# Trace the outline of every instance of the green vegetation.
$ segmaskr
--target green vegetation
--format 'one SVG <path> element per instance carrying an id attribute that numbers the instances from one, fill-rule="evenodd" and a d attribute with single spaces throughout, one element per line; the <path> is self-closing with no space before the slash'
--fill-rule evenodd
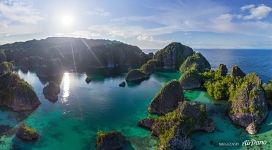
<path id="1" fill-rule="evenodd" d="M 189 70 L 183 73 L 181 77 L 179 79 L 180 82 L 187 79 L 191 77 L 193 79 L 200 79 L 199 72 L 198 74 L 197 70 L 193 69 L 194 70 Z"/>
<path id="2" fill-rule="evenodd" d="M 174 126 L 174 124 L 175 124 L 180 121 L 181 121 L 181 117 L 180 113 L 177 112 L 177 110 L 170 112 L 165 115 L 160 117 L 156 119 L 156 124 L 159 124 L 159 131 L 163 131 L 161 132 L 165 131 L 165 126 Z"/>
<path id="3" fill-rule="evenodd" d="M 243 81 L 243 78 L 237 77 L 233 77 L 229 75 L 225 76 L 221 76 L 221 72 L 217 70 L 216 71 L 210 70 L 212 71 L 207 71 L 203 73 L 201 73 L 201 77 L 203 81 L 205 89 L 207 90 L 208 94 L 216 100 L 227 100 L 233 96 L 235 92 L 237 87 L 240 86 Z"/>
<path id="4" fill-rule="evenodd" d="M 269 83 L 263 84 L 263 90 L 264 88 L 266 98 L 270 105 L 272 105 L 272 81 L 267 82 Z"/>
<path id="5" fill-rule="evenodd" d="M 259 117 L 263 117 L 266 110 L 266 109 L 263 105 L 265 99 L 262 97 L 263 91 L 261 84 L 261 80 L 260 79 L 255 73 L 251 73 L 242 78 L 242 82 L 237 87 L 235 93 L 231 99 L 232 105 L 231 107 L 230 114 L 241 113 L 250 113 L 255 114 Z"/>
<path id="6" fill-rule="evenodd" d="M 152 59 L 146 62 L 146 63 L 141 66 L 139 70 L 144 73 L 147 74 L 152 74 L 156 69 L 158 62 L 156 59 Z"/>
<path id="7" fill-rule="evenodd" d="M 0 75 L 2 75 L 6 73 L 12 72 L 13 64 L 9 62 L 3 61 L 5 62 L 0 63 Z"/>
<path id="8" fill-rule="evenodd" d="M 107 133 L 103 131 L 98 131 L 96 135 L 97 146 L 98 145 L 102 144 L 99 142 L 102 142 L 105 137 L 106 137 Z"/>
<path id="9" fill-rule="evenodd" d="M 159 141 L 160 149 L 169 149 L 167 148 L 171 145 L 169 145 L 169 141 L 172 139 L 175 134 L 177 127 L 178 126 L 175 126 L 171 127 L 171 128 L 167 130 L 166 129 L 164 133 L 159 136 Z"/>
<path id="10" fill-rule="evenodd" d="M 33 94 L 34 92 L 32 86 L 22 79 L 16 74 L 14 73 L 10 73 L 10 72 L 5 74 L 1 76 L 0 77 L 0 99 L 1 99 L 3 104 L 8 104 L 12 102 L 15 94 L 18 90 L 19 91 L 28 95 L 31 95 L 30 92 Z"/>
<path id="11" fill-rule="evenodd" d="M 165 115 L 160 117 L 155 120 L 155 124 L 153 126 L 153 130 L 155 127 L 155 131 L 160 134 L 159 135 L 159 144 L 161 149 L 167 149 L 168 146 L 169 148 L 169 141 L 177 135 L 179 136 L 183 136 L 188 137 L 195 130 L 201 126 L 201 127 L 206 126 L 205 123 L 207 123 L 207 117 L 206 106 L 203 104 L 193 103 L 193 104 L 189 102 L 184 102 L 178 106 L 180 107 L 174 111 L 170 112 Z"/>
<path id="12" fill-rule="evenodd" d="M 200 53 L 197 52 L 192 55 L 188 57 L 187 58 L 182 64 L 180 67 L 180 71 L 183 72 L 185 72 L 191 70 L 195 70 L 199 72 L 204 72 L 202 71 L 210 70 L 211 67 L 209 63 L 204 56 Z"/>
<path id="13" fill-rule="evenodd" d="M 36 134 L 37 132 L 35 129 L 28 126 L 24 124 L 20 127 L 26 134 L 33 135 L 31 134 Z"/>

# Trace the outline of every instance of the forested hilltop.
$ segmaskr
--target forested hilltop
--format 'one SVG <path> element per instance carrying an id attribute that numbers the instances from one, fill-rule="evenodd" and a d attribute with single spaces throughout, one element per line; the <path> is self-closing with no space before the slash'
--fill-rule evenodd
<path id="1" fill-rule="evenodd" d="M 99 40 L 81 38 L 61 37 L 50 37 L 45 39 L 39 40 L 32 40 L 24 42 L 18 42 L 10 44 L 0 45 L 1 55 L 1 61 L 8 61 L 13 62 L 16 67 L 25 71 L 30 70 L 36 72 L 40 76 L 48 76 L 57 74 L 61 74 L 63 70 L 71 70 L 79 72 L 84 72 L 99 69 L 107 68 L 122 69 L 126 69 L 130 67 L 136 67 L 146 62 L 150 57 L 144 53 L 141 49 L 136 46 L 129 45 L 118 41 L 114 41 L 98 39 Z"/>

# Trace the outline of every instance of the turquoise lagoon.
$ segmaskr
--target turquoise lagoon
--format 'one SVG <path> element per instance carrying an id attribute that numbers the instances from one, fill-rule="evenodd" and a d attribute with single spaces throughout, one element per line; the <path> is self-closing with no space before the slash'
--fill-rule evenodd
<path id="1" fill-rule="evenodd" d="M 61 92 L 59 99 L 56 103 L 52 103 L 45 99 L 42 92 L 44 86 L 35 74 L 30 72 L 26 73 L 19 71 L 18 74 L 32 85 L 42 103 L 35 111 L 30 114 L 18 114 L 5 110 L 1 110 L 0 117 L 0 124 L 7 124 L 14 127 L 21 123 L 25 123 L 35 128 L 41 134 L 41 138 L 35 143 L 26 143 L 14 138 L 14 132 L 1 137 L 0 149 L 6 150 L 10 149 L 29 150 L 58 150 L 62 149 L 69 150 L 86 150 L 95 149 L 95 136 L 97 131 L 104 131 L 117 130 L 123 133 L 131 143 L 131 147 L 138 150 L 144 150 L 155 149 L 157 144 L 156 139 L 150 135 L 150 131 L 137 127 L 137 122 L 141 119 L 148 117 L 147 108 L 150 102 L 154 96 L 165 83 L 173 79 L 179 79 L 180 73 L 176 72 L 158 72 L 154 74 L 147 80 L 138 85 L 131 85 L 124 88 L 118 86 L 124 79 L 124 75 L 113 77 L 98 77 L 97 80 L 92 81 L 88 84 L 85 82 L 86 74 L 64 73 L 61 84 Z M 192 139 L 195 149 L 245 149 L 248 147 L 218 147 L 218 142 L 241 142 L 248 139 L 265 140 L 269 143 L 262 148 L 271 150 L 270 145 L 272 141 L 272 119 L 271 114 L 262 126 L 258 135 L 252 136 L 247 135 L 244 130 L 232 125 L 225 114 L 226 104 L 222 103 L 216 103 L 208 96 L 206 92 L 198 91 L 185 91 L 186 100 L 192 101 L 196 101 L 207 104 L 209 114 L 215 122 L 216 130 L 214 133 L 204 133 L 200 132 L 192 134 Z M 258 149 L 261 147 L 254 147 Z"/>

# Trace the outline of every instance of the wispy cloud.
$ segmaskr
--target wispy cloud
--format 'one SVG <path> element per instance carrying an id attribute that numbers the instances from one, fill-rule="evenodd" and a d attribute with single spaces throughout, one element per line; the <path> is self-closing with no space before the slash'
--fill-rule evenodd
<path id="1" fill-rule="evenodd" d="M 165 42 L 159 38 L 162 36 L 172 34 L 179 32 L 195 32 L 228 33 L 256 36 L 263 36 L 270 37 L 272 34 L 272 24 L 264 21 L 260 21 L 260 19 L 266 17 L 270 11 L 270 7 L 263 5 L 246 5 L 241 7 L 241 13 L 238 14 L 232 13 L 228 7 L 219 4 L 211 1 L 199 1 L 198 5 L 191 1 L 185 1 L 187 0 L 174 3 L 170 6 L 166 6 L 150 8 L 153 12 L 155 11 L 154 15 L 142 16 L 125 16 L 117 18 L 113 18 L 110 23 L 99 25 L 95 25 L 89 26 L 88 31 L 90 36 L 95 35 L 95 37 L 104 37 L 122 39 L 126 40 L 133 39 L 135 43 L 140 42 L 146 42 L 150 43 L 154 42 L 157 47 L 162 46 Z M 154 27 L 147 27 L 139 25 L 131 25 L 136 22 L 140 24 L 151 22 L 158 24 L 160 26 Z M 246 11 L 248 11 L 250 15 L 241 14 Z M 246 17 L 248 21 L 243 21 Z M 204 8 L 210 8 L 208 9 L 202 9 Z"/>
<path id="2" fill-rule="evenodd" d="M 246 5 L 242 7 L 241 8 L 242 11 L 249 11 L 249 15 L 243 16 L 243 19 L 248 20 L 253 19 L 260 20 L 266 17 L 271 13 L 272 9 L 272 8 L 263 4 L 261 4 L 257 6 L 256 6 L 252 4 L 250 5 Z"/>
<path id="3" fill-rule="evenodd" d="M 121 4 L 116 4 L 108 2 L 104 3 L 98 0 L 93 0 L 93 3 L 86 2 L 76 3 L 72 0 L 68 0 L 64 2 L 57 2 L 62 5 L 56 6 L 54 1 L 42 1 L 36 2 L 33 6 L 26 1 L 22 2 L 18 0 L 0 0 L 0 36 L 11 35 L 34 34 L 43 31 L 44 36 L 52 36 L 56 35 L 92 38 L 101 38 L 119 40 L 145 48 L 159 48 L 171 41 L 179 41 L 194 47 L 233 47 L 243 45 L 256 46 L 257 44 L 268 45 L 272 46 L 271 42 L 272 32 L 271 14 L 272 9 L 269 3 L 265 4 L 258 4 L 257 0 L 255 4 L 249 4 L 240 2 L 228 4 L 221 1 L 209 0 L 175 0 L 171 1 L 157 0 L 150 0 L 143 5 L 139 2 L 134 1 L 132 2 L 125 1 Z M 77 16 L 74 26 L 68 29 L 59 28 L 58 19 L 50 22 L 50 18 L 59 13 L 49 13 L 50 17 L 46 17 L 49 10 L 60 10 L 65 9 L 67 2 L 67 13 Z"/>
<path id="4" fill-rule="evenodd" d="M 2 1 L 0 1 L 0 10 L 1 18 L 11 22 L 15 22 L 31 24 L 35 24 L 42 19 L 38 12 L 29 5 L 19 2 L 9 2 L 9 3 Z"/>
<path id="5" fill-rule="evenodd" d="M 97 8 L 91 11 L 90 10 L 86 12 L 88 16 L 89 15 L 92 15 L 105 17 L 110 16 L 110 12 L 107 11 L 102 8 Z"/>

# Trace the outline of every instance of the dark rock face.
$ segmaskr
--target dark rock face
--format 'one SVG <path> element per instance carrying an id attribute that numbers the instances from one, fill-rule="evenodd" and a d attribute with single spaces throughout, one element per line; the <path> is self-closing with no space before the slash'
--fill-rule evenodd
<path id="1" fill-rule="evenodd" d="M 160 145 L 160 149 L 179 150 L 186 150 L 193 149 L 193 146 L 191 140 L 188 136 L 183 135 L 179 128 L 177 128 L 174 135 L 170 138 L 167 145 L 168 145 L 168 147 L 164 145 Z"/>
<path id="2" fill-rule="evenodd" d="M 183 74 L 182 74 L 181 78 L 179 80 L 181 85 L 183 89 L 187 90 L 199 88 L 201 87 L 201 78 L 199 74 L 195 71 L 187 71 Z"/>
<path id="3" fill-rule="evenodd" d="M 151 118 L 148 118 L 144 119 L 138 122 L 138 126 L 146 129 L 151 130 L 152 127 L 155 121 L 155 119 Z"/>
<path id="4" fill-rule="evenodd" d="M 19 76 L 13 73 L 9 73 L 2 75 L 0 78 L 0 92 L 1 90 L 0 97 L 0 105 L 3 106 L 7 107 L 13 110 L 14 111 L 29 111 L 34 109 L 40 105 L 40 102 L 37 96 L 30 85 L 26 82 L 23 80 L 19 78 Z"/>
<path id="5" fill-rule="evenodd" d="M 235 65 L 235 66 L 232 67 L 231 74 L 233 77 L 243 77 L 247 75 L 239 68 L 239 67 Z"/>
<path id="6" fill-rule="evenodd" d="M 152 102 L 149 107 L 149 112 L 154 114 L 163 115 L 176 109 L 179 103 L 180 102 L 184 100 L 183 90 L 179 82 L 180 81 L 174 80 L 172 81 L 171 81 L 161 89 L 161 90 L 152 101 Z"/>
<path id="7" fill-rule="evenodd" d="M 227 65 L 221 64 L 220 64 L 218 68 L 218 71 L 221 76 L 226 76 L 228 72 L 228 70 L 226 66 Z"/>
<path id="8" fill-rule="evenodd" d="M 87 76 L 85 80 L 85 82 L 89 84 L 92 80 L 92 78 L 88 76 Z"/>
<path id="9" fill-rule="evenodd" d="M 272 81 L 267 82 L 269 83 L 264 83 L 263 86 L 263 88 L 265 92 L 265 96 L 267 101 L 272 108 Z"/>
<path id="10" fill-rule="evenodd" d="M 194 102 L 189 102 L 185 101 L 182 103 L 183 104 L 179 106 L 178 111 L 181 115 L 188 119 L 189 118 L 192 118 L 190 119 L 189 119 L 189 123 L 192 123 L 189 127 L 193 131 L 198 131 L 213 132 L 215 128 L 213 121 L 207 117 L 206 108 L 206 106 L 202 104 Z M 186 129 L 189 126 L 185 124 L 183 125 L 187 126 Z M 180 125 L 183 126 L 182 124 Z"/>
<path id="11" fill-rule="evenodd" d="M 181 44 L 181 43 L 180 43 L 175 42 L 171 43 L 164 48 L 155 53 L 154 58 L 158 60 L 158 61 L 162 63 L 162 68 L 167 69 L 176 69 L 184 62 L 187 57 L 193 54 L 193 49 L 187 46 Z"/>
<path id="12" fill-rule="evenodd" d="M 126 78 L 124 79 L 128 82 L 140 82 L 147 79 L 148 77 L 149 76 L 137 69 L 134 69 L 128 72 Z"/>
<path id="13" fill-rule="evenodd" d="M 23 140 L 28 141 L 34 141 L 38 139 L 39 138 L 39 134 L 37 133 L 35 129 L 32 128 L 25 125 L 21 125 L 17 130 L 16 135 L 17 137 Z"/>
<path id="14" fill-rule="evenodd" d="M 8 125 L 0 125 L 0 136 L 4 134 L 10 130 L 13 128 Z"/>
<path id="15" fill-rule="evenodd" d="M 124 81 L 118 85 L 121 87 L 125 87 L 126 85 L 126 84 Z"/>
<path id="16" fill-rule="evenodd" d="M 1 63 L 0 64 L 0 75 L 1 75 L 12 72 L 12 69 L 13 65 L 11 63 L 7 62 L 3 62 Z"/>
<path id="17" fill-rule="evenodd" d="M 110 132 L 108 133 L 98 133 L 97 137 L 96 138 L 96 149 L 99 150 L 118 150 L 124 148 L 126 141 L 124 136 L 119 132 Z"/>
<path id="18" fill-rule="evenodd" d="M 183 72 L 185 72 L 191 70 L 195 70 L 199 72 L 202 72 L 206 70 L 210 70 L 211 68 L 211 66 L 204 56 L 200 53 L 194 53 L 193 55 L 188 57 L 180 67 L 180 71 Z"/>
<path id="19" fill-rule="evenodd" d="M 264 92 L 261 86 L 261 81 L 257 75 L 255 74 L 250 74 L 245 77 L 246 82 L 245 82 L 237 89 L 235 94 L 231 100 L 231 106 L 230 104 L 229 114 L 230 118 L 233 122 L 234 123 L 243 127 L 246 128 L 252 123 L 254 123 L 257 125 L 261 123 L 266 117 L 268 113 L 268 108 Z M 251 127 L 247 128 L 250 129 Z"/>
<path id="20" fill-rule="evenodd" d="M 50 81 L 43 89 L 43 93 L 46 99 L 51 100 L 49 101 L 56 102 L 58 99 L 58 95 L 60 92 L 60 88 L 58 84 L 52 81 Z"/>
<path id="21" fill-rule="evenodd" d="M 47 59 L 44 64 L 45 65 L 39 66 L 35 66 L 36 70 L 33 71 L 36 71 L 38 76 L 41 77 L 46 78 L 51 77 L 55 77 L 63 75 L 64 71 L 64 67 L 62 62 L 61 59 L 55 58 L 51 58 L 53 59 Z"/>

